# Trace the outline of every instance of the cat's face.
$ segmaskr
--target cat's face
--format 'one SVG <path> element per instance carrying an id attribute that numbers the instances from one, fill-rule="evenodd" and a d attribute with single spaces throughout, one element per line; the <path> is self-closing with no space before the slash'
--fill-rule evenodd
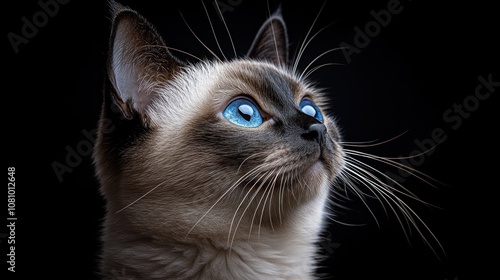
<path id="1" fill-rule="evenodd" d="M 183 64 L 170 54 L 160 38 L 145 20 L 133 11 L 116 6 L 110 49 L 109 78 L 101 122 L 100 133 L 94 156 L 110 212 L 122 215 L 129 221 L 131 226 L 152 236 L 201 236 L 227 234 L 239 227 L 246 237 L 250 232 L 267 228 L 280 229 L 311 204 L 323 207 L 331 183 L 341 171 L 344 163 L 339 134 L 333 119 L 326 113 L 322 93 L 286 69 L 286 30 L 280 17 L 275 15 L 264 24 L 246 58 L 224 61 L 203 62 L 193 65 Z M 319 216 L 323 209 L 315 209 Z"/>

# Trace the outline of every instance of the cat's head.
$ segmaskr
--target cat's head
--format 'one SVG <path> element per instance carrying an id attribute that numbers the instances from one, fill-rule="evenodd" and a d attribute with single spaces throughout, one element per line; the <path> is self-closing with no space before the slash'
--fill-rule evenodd
<path id="1" fill-rule="evenodd" d="M 205 236 L 241 230 L 245 236 L 254 231 L 272 228 L 277 231 L 293 221 L 294 217 L 306 211 L 317 211 L 320 216 L 331 183 L 340 172 L 344 163 L 338 130 L 331 116 L 326 113 L 324 94 L 290 71 L 288 65 L 288 45 L 285 24 L 279 12 L 271 16 L 261 27 L 246 57 L 227 61 L 214 60 L 191 64 L 183 62 L 173 56 L 153 27 L 135 11 L 115 4 L 109 54 L 108 69 L 100 127 L 94 157 L 110 215 L 118 215 L 127 221 L 129 227 L 159 238 L 163 236 Z"/>

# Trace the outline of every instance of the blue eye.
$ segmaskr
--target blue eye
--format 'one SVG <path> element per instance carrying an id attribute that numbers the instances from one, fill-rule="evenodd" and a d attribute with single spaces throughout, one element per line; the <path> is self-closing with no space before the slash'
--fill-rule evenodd
<path id="1" fill-rule="evenodd" d="M 249 100 L 244 98 L 240 98 L 232 101 L 223 111 L 223 115 L 226 119 L 235 124 L 240 126 L 252 128 L 260 126 L 263 122 L 262 117 L 257 107 Z"/>
<path id="2" fill-rule="evenodd" d="M 317 119 L 318 121 L 323 122 L 323 117 L 320 110 L 311 100 L 307 99 L 304 99 L 300 102 L 299 106 L 302 112 L 308 115 Z"/>

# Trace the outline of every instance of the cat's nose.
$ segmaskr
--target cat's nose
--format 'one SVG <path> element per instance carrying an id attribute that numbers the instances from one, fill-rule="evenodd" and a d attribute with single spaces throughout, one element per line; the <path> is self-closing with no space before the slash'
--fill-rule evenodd
<path id="1" fill-rule="evenodd" d="M 302 134 L 302 137 L 307 140 L 316 141 L 321 145 L 324 141 L 325 136 L 326 132 L 326 128 L 324 124 L 319 123 L 315 123 L 315 124 L 310 125 L 306 133 Z"/>

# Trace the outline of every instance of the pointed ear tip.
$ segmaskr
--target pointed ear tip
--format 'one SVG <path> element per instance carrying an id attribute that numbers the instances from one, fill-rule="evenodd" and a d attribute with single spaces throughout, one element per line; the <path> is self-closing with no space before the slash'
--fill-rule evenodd
<path id="1" fill-rule="evenodd" d="M 282 11 L 282 3 L 279 3 L 277 8 L 276 9 L 275 13 L 281 13 Z"/>
<path id="2" fill-rule="evenodd" d="M 131 9 L 124 5 L 114 0 L 108 0 L 108 5 L 112 19 L 115 19 L 117 15 L 124 11 L 128 10 L 132 10 Z"/>
<path id="3" fill-rule="evenodd" d="M 277 17 L 282 18 L 282 4 L 280 3 L 272 15 L 272 17 Z"/>
<path id="4" fill-rule="evenodd" d="M 284 19 L 282 13 L 281 5 L 280 5 L 273 14 L 271 14 L 269 18 L 268 17 L 267 22 L 277 22 L 284 26 L 286 26 L 285 20 Z"/>
<path id="5" fill-rule="evenodd" d="M 113 15 L 117 13 L 118 11 L 123 9 L 123 5 L 113 0 L 108 0 L 107 3 L 109 9 L 112 13 Z"/>

